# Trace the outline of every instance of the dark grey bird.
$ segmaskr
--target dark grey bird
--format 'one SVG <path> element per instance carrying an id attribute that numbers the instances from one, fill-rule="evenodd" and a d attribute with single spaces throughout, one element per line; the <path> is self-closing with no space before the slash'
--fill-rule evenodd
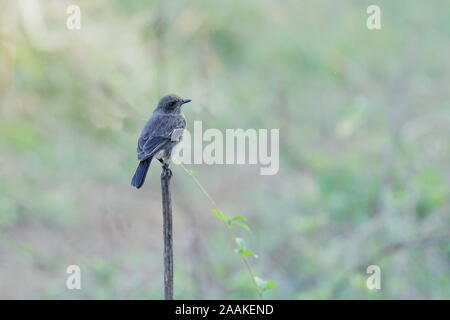
<path id="1" fill-rule="evenodd" d="M 186 122 L 185 118 L 181 112 L 182 105 L 191 101 L 190 99 L 183 99 L 174 94 L 170 94 L 161 98 L 156 108 L 144 127 L 139 138 L 137 146 L 137 157 L 140 162 L 130 184 L 138 189 L 143 185 L 150 165 L 153 158 L 157 159 L 163 164 L 163 168 L 167 170 L 169 165 L 172 151 L 175 145 L 181 141 L 183 131 L 186 126 Z"/>

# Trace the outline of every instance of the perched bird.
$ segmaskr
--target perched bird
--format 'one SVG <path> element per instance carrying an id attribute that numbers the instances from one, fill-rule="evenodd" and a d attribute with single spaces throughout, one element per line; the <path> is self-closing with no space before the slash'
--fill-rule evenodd
<path id="1" fill-rule="evenodd" d="M 161 98 L 156 108 L 144 127 L 139 138 L 137 146 L 137 157 L 140 162 L 132 179 L 131 185 L 139 189 L 144 183 L 148 169 L 153 158 L 157 159 L 163 164 L 163 168 L 169 170 L 168 167 L 170 160 L 172 151 L 175 145 L 181 141 L 181 135 L 183 130 L 186 126 L 186 121 L 181 111 L 182 105 L 191 101 L 190 99 L 183 99 L 174 94 L 170 94 Z"/>

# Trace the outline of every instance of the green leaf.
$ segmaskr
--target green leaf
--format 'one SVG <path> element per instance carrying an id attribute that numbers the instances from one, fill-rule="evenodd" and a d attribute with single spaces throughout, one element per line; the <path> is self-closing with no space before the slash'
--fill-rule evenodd
<path id="1" fill-rule="evenodd" d="M 264 280 L 260 278 L 255 276 L 254 278 L 257 285 L 261 292 L 264 292 L 275 287 L 276 287 L 276 282 L 275 282 L 272 280 Z"/>
<path id="2" fill-rule="evenodd" d="M 258 255 L 253 252 L 249 250 L 241 249 L 235 249 L 234 251 L 239 254 L 246 256 L 253 256 L 254 258 L 258 258 Z"/>
<path id="3" fill-rule="evenodd" d="M 241 254 L 248 256 L 253 256 L 255 255 L 252 251 L 243 249 L 240 249 L 237 251 Z"/>
<path id="4" fill-rule="evenodd" d="M 234 221 L 238 220 L 241 221 L 247 221 L 247 218 L 246 218 L 242 216 L 235 216 L 231 219 Z"/>
<path id="5" fill-rule="evenodd" d="M 232 225 L 238 226 L 248 231 L 251 231 L 250 227 L 247 224 L 241 223 L 235 221 L 231 223 L 233 224 Z"/>
<path id="6" fill-rule="evenodd" d="M 243 238 L 236 238 L 235 240 L 238 246 L 238 249 L 235 250 L 235 252 L 245 256 L 252 256 L 256 258 L 259 256 L 250 250 L 246 249 L 245 242 Z"/>
<path id="7" fill-rule="evenodd" d="M 266 285 L 267 289 L 271 289 L 276 287 L 276 282 L 272 280 L 268 280 Z"/>
<path id="8" fill-rule="evenodd" d="M 216 209 L 212 209 L 211 212 L 215 214 L 219 220 L 224 221 L 222 222 L 228 223 L 228 219 L 229 219 L 226 214 L 221 211 Z"/>

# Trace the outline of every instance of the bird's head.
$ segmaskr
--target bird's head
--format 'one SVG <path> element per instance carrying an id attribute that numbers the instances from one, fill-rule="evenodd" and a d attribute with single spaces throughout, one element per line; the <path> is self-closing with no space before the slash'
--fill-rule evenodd
<path id="1" fill-rule="evenodd" d="M 168 94 L 159 100 L 158 107 L 157 105 L 157 110 L 159 110 L 165 113 L 180 113 L 181 107 L 182 105 L 186 103 L 191 102 L 191 99 L 183 99 L 178 96 L 174 94 Z"/>

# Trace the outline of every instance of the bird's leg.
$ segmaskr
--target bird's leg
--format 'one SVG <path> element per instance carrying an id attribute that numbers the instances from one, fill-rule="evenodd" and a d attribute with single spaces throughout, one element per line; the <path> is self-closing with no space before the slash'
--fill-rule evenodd
<path id="1" fill-rule="evenodd" d="M 160 159 L 159 157 L 160 162 L 164 165 L 162 166 L 163 170 L 163 175 L 168 177 L 172 177 L 172 172 L 170 168 L 169 169 L 169 165 L 171 157 L 171 150 L 169 149 L 165 149 L 163 154 L 162 155 Z"/>
<path id="2" fill-rule="evenodd" d="M 162 170 L 163 168 L 162 176 L 165 177 L 172 177 L 172 172 L 170 168 L 169 169 L 169 164 L 161 161 L 163 163 Z"/>

